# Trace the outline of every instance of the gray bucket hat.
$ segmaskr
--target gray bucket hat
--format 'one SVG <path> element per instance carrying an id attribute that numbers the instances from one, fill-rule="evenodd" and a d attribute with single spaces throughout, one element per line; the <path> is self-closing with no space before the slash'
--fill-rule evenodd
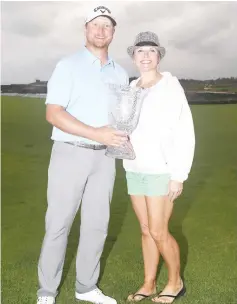
<path id="1" fill-rule="evenodd" d="M 141 46 L 155 46 L 158 50 L 160 54 L 161 59 L 163 58 L 166 52 L 165 48 L 161 46 L 160 45 L 158 37 L 155 33 L 147 31 L 146 32 L 142 32 L 137 35 L 136 37 L 133 45 L 127 48 L 128 55 L 129 54 L 132 58 L 135 48 Z"/>

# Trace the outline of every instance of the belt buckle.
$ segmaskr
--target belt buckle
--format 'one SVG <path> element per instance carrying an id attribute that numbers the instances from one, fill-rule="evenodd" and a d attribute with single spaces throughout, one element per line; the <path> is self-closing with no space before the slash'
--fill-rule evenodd
<path id="1" fill-rule="evenodd" d="M 79 147 L 83 147 L 89 149 L 97 150 L 100 148 L 96 146 L 98 145 L 87 143 L 80 143 L 79 141 L 78 145 Z"/>

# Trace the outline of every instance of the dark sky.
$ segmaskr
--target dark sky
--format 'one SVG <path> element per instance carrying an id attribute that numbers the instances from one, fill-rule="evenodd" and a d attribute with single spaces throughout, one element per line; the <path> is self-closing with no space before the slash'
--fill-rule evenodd
<path id="1" fill-rule="evenodd" d="M 160 71 L 168 71 L 180 78 L 208 79 L 212 78 L 237 76 L 237 2 L 184 2 L 134 1 L 86 2 L 54 2 L 40 1 L 13 2 L 3 1 L 2 6 L 2 84 L 32 82 L 37 78 L 44 80 L 48 80 L 57 61 L 61 58 L 79 50 L 84 45 L 84 19 L 90 10 L 99 5 L 105 5 L 110 9 L 117 19 L 118 24 L 113 42 L 110 48 L 110 55 L 127 70 L 130 76 L 138 75 L 131 60 L 126 53 L 127 47 L 133 44 L 136 35 L 141 31 L 155 31 L 159 37 L 160 43 L 166 48 L 167 53 L 160 66 Z"/>

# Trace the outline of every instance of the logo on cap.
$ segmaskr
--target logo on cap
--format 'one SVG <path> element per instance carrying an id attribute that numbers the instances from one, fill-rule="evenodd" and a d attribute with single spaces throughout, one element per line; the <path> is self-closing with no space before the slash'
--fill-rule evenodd
<path id="1" fill-rule="evenodd" d="M 100 6 L 96 8 L 95 7 L 94 12 L 97 12 L 99 9 L 102 14 L 103 14 L 107 11 L 110 15 L 111 13 L 111 11 L 107 8 L 104 6 Z"/>

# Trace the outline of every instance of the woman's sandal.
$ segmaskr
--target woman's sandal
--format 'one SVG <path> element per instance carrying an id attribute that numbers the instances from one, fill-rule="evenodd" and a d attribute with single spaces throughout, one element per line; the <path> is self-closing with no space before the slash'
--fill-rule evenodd
<path id="1" fill-rule="evenodd" d="M 156 289 L 152 294 L 148 295 L 143 294 L 139 293 L 132 294 L 128 296 L 127 301 L 134 302 L 139 302 L 152 296 L 155 294 L 156 294 Z"/>
<path id="2" fill-rule="evenodd" d="M 166 304 L 164 303 L 170 304 L 174 302 L 176 300 L 182 296 L 184 296 L 186 292 L 186 289 L 184 284 L 182 288 L 176 295 L 174 295 L 160 294 L 156 296 L 156 297 L 151 300 L 156 303 L 161 303 Z M 162 298 L 160 297 L 164 297 L 173 298 L 173 301 L 171 302 L 158 302 L 154 299 Z"/>

